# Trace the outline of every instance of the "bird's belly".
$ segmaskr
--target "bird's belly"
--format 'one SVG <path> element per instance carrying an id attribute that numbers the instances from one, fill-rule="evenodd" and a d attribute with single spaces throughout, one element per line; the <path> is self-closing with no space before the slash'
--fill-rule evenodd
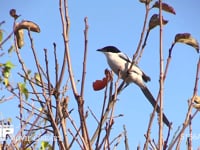
<path id="1" fill-rule="evenodd" d="M 116 75 L 119 75 L 119 72 L 121 74 L 122 78 L 123 79 L 127 77 L 127 72 L 129 68 L 130 64 L 129 66 L 129 63 L 120 62 L 122 63 L 118 62 L 114 62 L 116 61 L 114 60 L 110 62 L 108 62 L 110 67 L 114 72 Z"/>
<path id="2" fill-rule="evenodd" d="M 129 83 L 133 82 L 139 85 L 139 86 L 143 85 L 143 80 L 141 75 L 133 71 L 132 71 L 128 73 L 128 70 L 130 66 L 130 63 L 126 63 L 122 62 L 120 64 L 118 60 L 117 62 L 115 60 L 108 62 L 108 63 L 110 67 L 114 72 L 117 75 L 119 75 L 119 72 L 121 77 L 124 81 L 125 79 L 127 83 Z"/>

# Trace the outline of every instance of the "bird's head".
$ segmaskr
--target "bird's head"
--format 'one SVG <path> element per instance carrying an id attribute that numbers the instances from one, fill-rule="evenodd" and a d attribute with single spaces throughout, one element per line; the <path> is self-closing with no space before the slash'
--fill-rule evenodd
<path id="1" fill-rule="evenodd" d="M 117 48 L 113 46 L 108 46 L 104 47 L 100 49 L 99 49 L 96 51 L 103 52 L 104 54 L 111 53 L 120 53 L 120 50 Z"/>

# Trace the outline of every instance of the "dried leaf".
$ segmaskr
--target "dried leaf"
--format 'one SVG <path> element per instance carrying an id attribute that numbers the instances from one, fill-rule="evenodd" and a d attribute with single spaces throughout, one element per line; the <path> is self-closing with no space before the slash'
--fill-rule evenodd
<path id="1" fill-rule="evenodd" d="M 151 18 L 149 22 L 149 30 L 150 30 L 159 25 L 160 23 L 159 15 L 158 14 L 154 14 Z M 162 21 L 163 25 L 167 24 L 168 22 L 166 19 L 165 21 L 162 17 Z"/>
<path id="2" fill-rule="evenodd" d="M 141 3 L 149 4 L 152 0 L 140 0 Z"/>
<path id="3" fill-rule="evenodd" d="M 175 42 L 178 42 L 186 44 L 191 46 L 195 48 L 198 53 L 199 53 L 199 44 L 197 40 L 192 37 L 190 33 L 178 33 L 180 34 L 176 34 L 175 38 Z"/>
<path id="4" fill-rule="evenodd" d="M 197 109 L 200 110 L 200 97 L 196 95 L 196 96 L 193 97 L 194 99 L 195 104 L 192 105 Z"/>
<path id="5" fill-rule="evenodd" d="M 175 15 L 176 13 L 173 7 L 165 3 L 162 3 L 162 10 L 163 10 L 167 12 L 171 13 Z M 159 3 L 157 0 L 154 5 L 151 7 L 155 8 L 159 8 Z"/>
<path id="6" fill-rule="evenodd" d="M 111 81 L 113 79 L 111 73 L 108 69 L 105 69 L 105 74 L 107 81 Z"/>
<path id="7" fill-rule="evenodd" d="M 21 49 L 23 47 L 24 43 L 24 30 L 22 29 L 20 29 L 16 31 L 15 34 L 17 41 L 18 48 Z"/>
<path id="8" fill-rule="evenodd" d="M 39 26 L 35 23 L 31 21 L 23 20 L 23 21 L 16 25 L 15 28 L 15 32 L 16 32 L 21 29 L 26 29 L 34 32 L 38 32 L 39 34 L 40 30 Z"/>
<path id="9" fill-rule="evenodd" d="M 110 82 L 112 80 L 112 76 L 110 71 L 107 69 L 106 68 L 104 74 L 105 72 L 105 77 L 101 80 L 97 80 L 94 82 L 93 83 L 93 89 L 96 91 L 101 90 L 107 86 L 108 82 Z"/>
<path id="10" fill-rule="evenodd" d="M 93 89 L 96 91 L 101 90 L 106 87 L 107 83 L 107 79 L 105 78 L 102 79 L 104 80 L 97 80 L 94 82 L 93 83 Z"/>

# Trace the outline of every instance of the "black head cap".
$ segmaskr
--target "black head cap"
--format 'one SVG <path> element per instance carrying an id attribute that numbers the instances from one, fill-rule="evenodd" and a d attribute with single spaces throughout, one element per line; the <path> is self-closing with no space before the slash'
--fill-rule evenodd
<path id="1" fill-rule="evenodd" d="M 121 51 L 119 49 L 113 46 L 107 46 L 101 49 L 96 50 L 98 51 L 103 52 L 108 52 L 119 53 Z"/>

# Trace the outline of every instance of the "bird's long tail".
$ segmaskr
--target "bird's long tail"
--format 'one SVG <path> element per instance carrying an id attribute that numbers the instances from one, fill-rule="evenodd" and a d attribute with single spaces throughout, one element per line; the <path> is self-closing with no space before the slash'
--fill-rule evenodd
<path id="1" fill-rule="evenodd" d="M 142 86 L 144 87 L 141 87 L 141 89 L 145 96 L 147 98 L 154 108 L 155 108 L 156 104 L 156 101 L 153 96 L 149 90 L 146 86 Z M 163 112 L 163 121 L 169 128 L 171 125 L 171 124 Z M 157 113 L 160 113 L 160 108 L 158 104 L 156 109 Z"/>

